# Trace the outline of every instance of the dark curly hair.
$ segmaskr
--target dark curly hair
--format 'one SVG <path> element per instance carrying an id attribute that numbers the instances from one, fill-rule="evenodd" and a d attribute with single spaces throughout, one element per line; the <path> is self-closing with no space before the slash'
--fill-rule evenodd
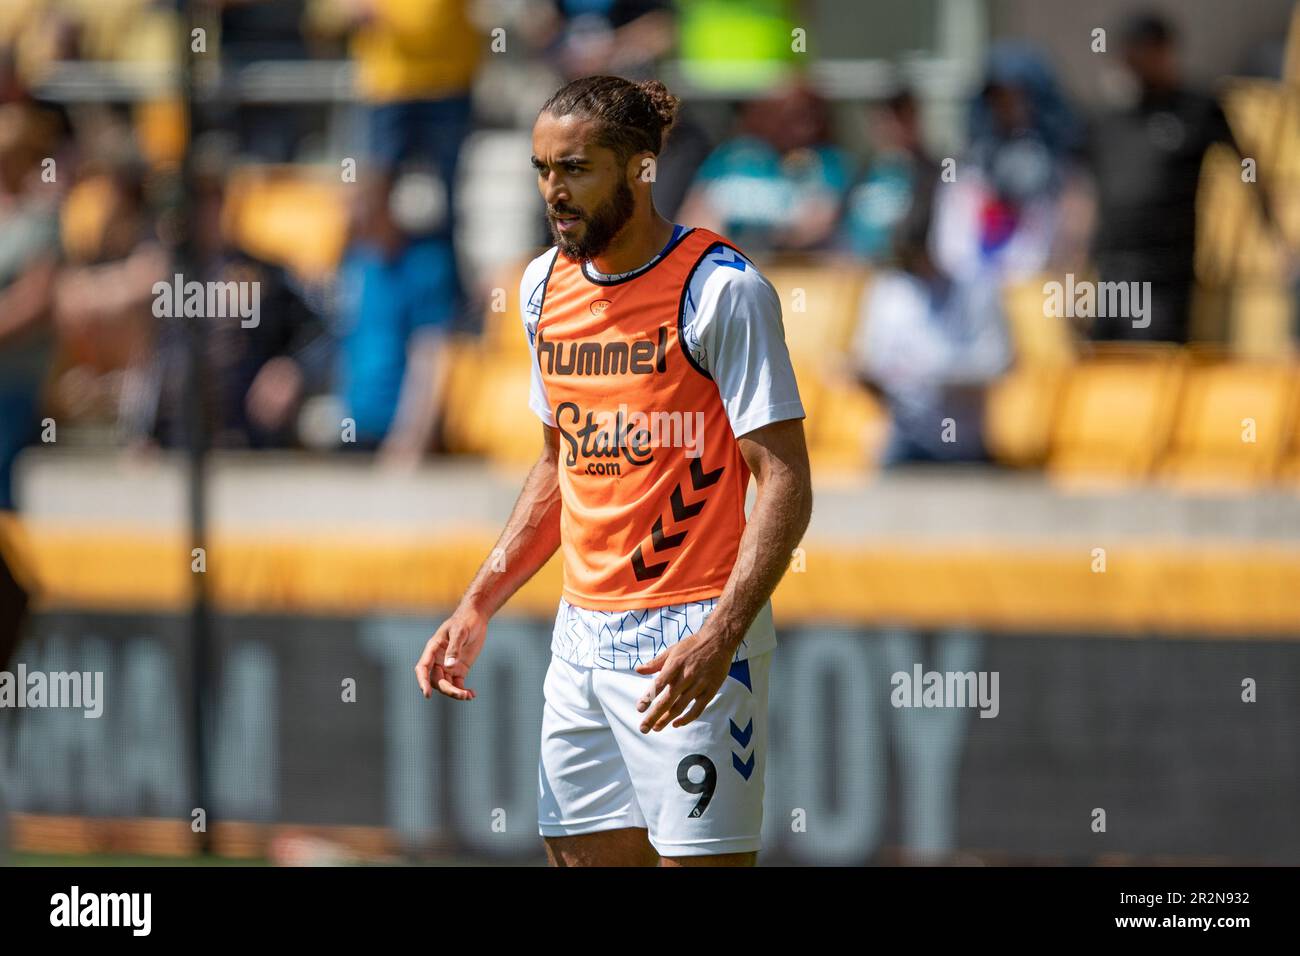
<path id="1" fill-rule="evenodd" d="M 577 79 L 567 84 L 550 97 L 538 113 L 548 112 L 557 117 L 572 115 L 597 122 L 595 141 L 599 145 L 613 150 L 622 162 L 639 152 L 648 151 L 656 155 L 660 153 L 675 122 L 680 102 L 658 79 L 636 83 L 617 76 L 597 75 Z"/>

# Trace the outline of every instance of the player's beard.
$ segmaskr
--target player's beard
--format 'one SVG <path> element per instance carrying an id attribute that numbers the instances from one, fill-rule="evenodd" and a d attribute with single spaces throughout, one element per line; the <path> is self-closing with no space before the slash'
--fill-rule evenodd
<path id="1" fill-rule="evenodd" d="M 582 214 L 572 207 L 563 205 L 552 208 L 550 213 L 571 214 L 579 213 L 584 225 L 581 238 L 576 239 L 559 231 L 553 219 L 548 216 L 548 225 L 561 254 L 572 261 L 588 261 L 602 254 L 609 246 L 633 215 L 635 203 L 633 193 L 625 181 L 620 180 L 614 189 L 612 197 L 599 205 L 592 214 Z"/>

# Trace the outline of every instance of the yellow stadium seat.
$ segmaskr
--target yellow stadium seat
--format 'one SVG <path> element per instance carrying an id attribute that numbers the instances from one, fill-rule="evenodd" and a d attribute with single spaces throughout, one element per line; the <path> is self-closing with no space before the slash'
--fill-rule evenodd
<path id="1" fill-rule="evenodd" d="M 1288 437 L 1300 375 L 1296 365 L 1288 363 L 1222 362 L 1190 366 L 1186 375 L 1170 448 L 1157 469 L 1158 476 L 1173 485 L 1188 491 L 1252 487 L 1272 480 Z"/>
<path id="2" fill-rule="evenodd" d="M 1054 483 L 1070 487 L 1116 487 L 1146 478 L 1169 440 L 1184 363 L 1177 348 L 1152 345 L 1145 347 L 1129 346 L 1101 349 L 1092 357 L 1072 367 L 1066 377 L 1059 411 L 1053 430 L 1047 473 Z"/>
<path id="3" fill-rule="evenodd" d="M 499 270 L 489 283 L 483 322 L 483 338 L 491 347 L 511 353 L 527 354 L 527 339 L 523 327 L 521 313 L 522 303 L 518 301 L 520 284 L 525 267 L 532 258 L 532 254 L 507 268 Z"/>
<path id="4" fill-rule="evenodd" d="M 816 473 L 823 475 L 828 472 L 861 473 L 874 467 L 887 436 L 889 427 L 889 413 L 871 393 L 851 381 L 818 383 L 817 415 L 809 412 L 804 383 L 801 379 L 800 388 L 808 417 L 805 424 L 811 466 Z"/>
<path id="5" fill-rule="evenodd" d="M 1293 7 L 1291 20 L 1289 26 L 1287 42 L 1282 75 L 1285 83 L 1292 87 L 1300 87 L 1300 4 Z"/>
<path id="6" fill-rule="evenodd" d="M 474 453 L 483 451 L 481 437 L 474 432 L 472 420 L 477 406 L 477 387 L 482 378 L 481 372 L 484 352 L 477 338 L 469 336 L 455 336 L 447 340 L 448 360 L 442 403 L 442 441 L 447 450 L 454 453 Z"/>
<path id="7" fill-rule="evenodd" d="M 1062 276 L 1043 274 L 1030 279 L 1009 284 L 1003 291 L 1003 308 L 1016 364 L 990 388 L 986 401 L 984 426 L 986 447 L 994 459 L 1004 464 L 1019 467 L 1042 465 L 1048 454 L 1054 412 L 1068 368 L 1077 361 L 1076 335 L 1067 317 L 1045 314 L 1045 284 L 1050 281 L 1064 281 Z"/>
<path id="8" fill-rule="evenodd" d="M 1234 288 L 1230 297 L 1228 324 L 1229 339 L 1235 355 L 1245 359 L 1274 359 L 1287 357 L 1293 350 L 1291 333 L 1295 304 L 1290 290 L 1279 283 L 1245 283 Z"/>
<path id="9" fill-rule="evenodd" d="M 1279 115 L 1285 100 L 1285 89 L 1272 80 L 1251 78 L 1234 78 L 1226 85 L 1223 96 L 1225 112 L 1235 136 L 1249 154 L 1263 161 L 1272 160 L 1271 156 L 1266 155 L 1266 147 L 1270 145 L 1278 129 Z"/>
<path id="10" fill-rule="evenodd" d="M 1300 168 L 1285 180 L 1271 184 L 1272 209 L 1290 248 L 1300 247 Z M 1300 159 L 1300 134 L 1297 140 L 1290 148 Z M 1295 108 L 1300 109 L 1300 100 Z"/>
<path id="11" fill-rule="evenodd" d="M 530 372 L 529 360 L 526 352 L 521 356 L 516 353 L 490 352 L 483 364 L 476 394 L 476 409 L 471 419 L 472 426 L 481 438 L 484 452 L 490 460 L 508 465 L 528 464 L 540 454 L 542 431 L 540 421 L 528 405 Z"/>
<path id="12" fill-rule="evenodd" d="M 986 447 L 993 458 L 1000 463 L 1017 467 L 1040 466 L 1047 457 L 1051 440 L 1052 425 L 1068 366 L 1026 363 L 1019 363 L 990 388 L 986 401 L 984 426 Z"/>
<path id="13" fill-rule="evenodd" d="M 341 182 L 297 167 L 243 166 L 231 173 L 227 186 L 223 226 L 232 240 L 251 255 L 286 267 L 309 279 L 327 276 L 337 267 L 346 243 L 348 227 L 347 195 Z"/>
<path id="14" fill-rule="evenodd" d="M 1297 85 L 1280 84 L 1270 79 L 1248 78 L 1234 78 L 1227 84 L 1223 97 L 1224 109 L 1234 133 L 1246 156 L 1256 160 L 1261 179 L 1267 178 L 1274 182 L 1294 179 L 1300 172 L 1300 151 L 1296 149 L 1300 136 L 1300 118 L 1297 114 Z M 1236 173 L 1241 172 L 1238 158 Z"/>
<path id="15" fill-rule="evenodd" d="M 1214 144 L 1207 152 L 1203 163 L 1196 197 L 1197 209 L 1197 233 L 1195 245 L 1195 268 L 1199 282 L 1214 288 L 1230 283 L 1236 279 L 1242 241 L 1251 224 L 1249 218 L 1254 210 L 1249 209 L 1253 199 L 1248 192 L 1249 186 L 1241 182 L 1241 169 L 1236 152 L 1224 144 Z"/>
<path id="16" fill-rule="evenodd" d="M 794 261 L 778 261 L 763 267 L 763 272 L 780 296 L 786 340 L 791 355 L 804 359 L 821 359 L 830 355 L 841 355 L 847 348 L 857 319 L 861 297 L 868 274 L 864 267 L 853 266 L 835 267 L 800 265 Z"/>
<path id="17" fill-rule="evenodd" d="M 1072 363 L 1076 358 L 1075 334 L 1070 327 L 1068 318 L 1046 315 L 1044 285 L 1050 281 L 1061 281 L 1061 277 L 1043 274 L 1032 279 L 1009 284 L 1002 295 L 1005 318 L 1017 361 L 1030 365 L 1062 366 Z"/>
<path id="18" fill-rule="evenodd" d="M 1291 340 L 1295 306 L 1287 278 L 1285 247 L 1300 248 L 1300 7 L 1296 5 L 1291 21 L 1283 82 L 1254 78 L 1230 79 L 1222 95 L 1225 111 L 1244 156 L 1253 163 L 1254 179 L 1243 180 L 1243 158 L 1223 144 L 1212 147 L 1203 166 L 1198 198 L 1197 275 L 1201 282 L 1209 286 L 1227 318 L 1227 337 L 1236 356 L 1250 360 L 1283 358 L 1295 354 Z M 1204 322 L 1194 328 L 1199 333 L 1217 333 Z M 1273 221 L 1268 221 L 1261 210 L 1266 201 Z"/>
<path id="19" fill-rule="evenodd" d="M 792 356 L 792 364 L 801 401 L 804 407 L 810 427 L 815 416 L 820 414 L 821 399 L 824 392 L 827 376 L 824 366 L 819 363 Z"/>
<path id="20" fill-rule="evenodd" d="M 1270 171 L 1270 180 L 1294 184 L 1300 176 L 1300 114 L 1300 88 L 1290 86 L 1281 88 L 1281 98 L 1275 116 L 1275 129 L 1273 143 L 1274 154 Z M 1295 233 L 1288 231 L 1288 235 L 1293 241 L 1298 238 Z"/>
<path id="21" fill-rule="evenodd" d="M 842 366 L 854 333 L 870 272 L 859 264 L 810 265 L 793 256 L 763 265 L 763 272 L 778 293 L 781 303 L 785 335 L 806 416 L 805 427 L 812 467 L 822 470 L 860 471 L 871 466 L 883 434 L 885 415 L 875 400 L 852 381 L 844 381 Z"/>
<path id="22" fill-rule="evenodd" d="M 1270 283 L 1279 285 L 1285 280 L 1285 260 L 1279 238 L 1274 228 L 1265 221 L 1257 202 L 1246 203 L 1246 227 L 1242 230 L 1237 255 L 1235 277 L 1238 281 Z"/>
<path id="23" fill-rule="evenodd" d="M 1300 384 L 1293 387 L 1292 402 L 1287 414 L 1284 426 L 1285 439 L 1283 444 L 1282 459 L 1277 472 L 1278 480 L 1300 494 Z"/>

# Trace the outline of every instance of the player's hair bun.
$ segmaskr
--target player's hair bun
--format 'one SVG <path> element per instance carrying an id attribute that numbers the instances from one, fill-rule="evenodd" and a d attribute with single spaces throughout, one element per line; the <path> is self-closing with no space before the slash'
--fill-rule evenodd
<path id="1" fill-rule="evenodd" d="M 658 154 L 666 144 L 668 134 L 675 123 L 680 101 L 662 82 L 655 80 L 634 82 L 618 76 L 600 75 L 574 79 L 555 93 L 540 110 L 556 116 L 576 115 L 599 121 L 598 143 L 616 149 L 623 158 L 642 151 Z"/>
<path id="2" fill-rule="evenodd" d="M 636 84 L 642 93 L 646 96 L 654 113 L 658 116 L 662 124 L 661 137 L 661 142 L 665 142 L 670 131 L 675 124 L 678 111 L 681 102 L 679 98 L 670 92 L 661 81 L 652 79 Z"/>

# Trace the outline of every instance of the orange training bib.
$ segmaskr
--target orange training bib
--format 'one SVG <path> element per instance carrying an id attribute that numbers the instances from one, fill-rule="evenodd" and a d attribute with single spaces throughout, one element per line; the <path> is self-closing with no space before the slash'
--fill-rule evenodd
<path id="1" fill-rule="evenodd" d="M 679 337 L 683 301 L 693 269 L 716 244 L 736 248 L 712 231 L 696 228 L 686 234 L 645 271 L 625 279 L 592 281 L 579 266 L 556 253 L 545 286 L 534 344 L 547 396 L 560 435 L 559 481 L 562 497 L 561 528 L 565 599 L 577 607 L 612 610 L 654 607 L 720 595 L 730 574 L 745 523 L 744 506 L 749 474 L 713 379 L 691 359 Z"/>

